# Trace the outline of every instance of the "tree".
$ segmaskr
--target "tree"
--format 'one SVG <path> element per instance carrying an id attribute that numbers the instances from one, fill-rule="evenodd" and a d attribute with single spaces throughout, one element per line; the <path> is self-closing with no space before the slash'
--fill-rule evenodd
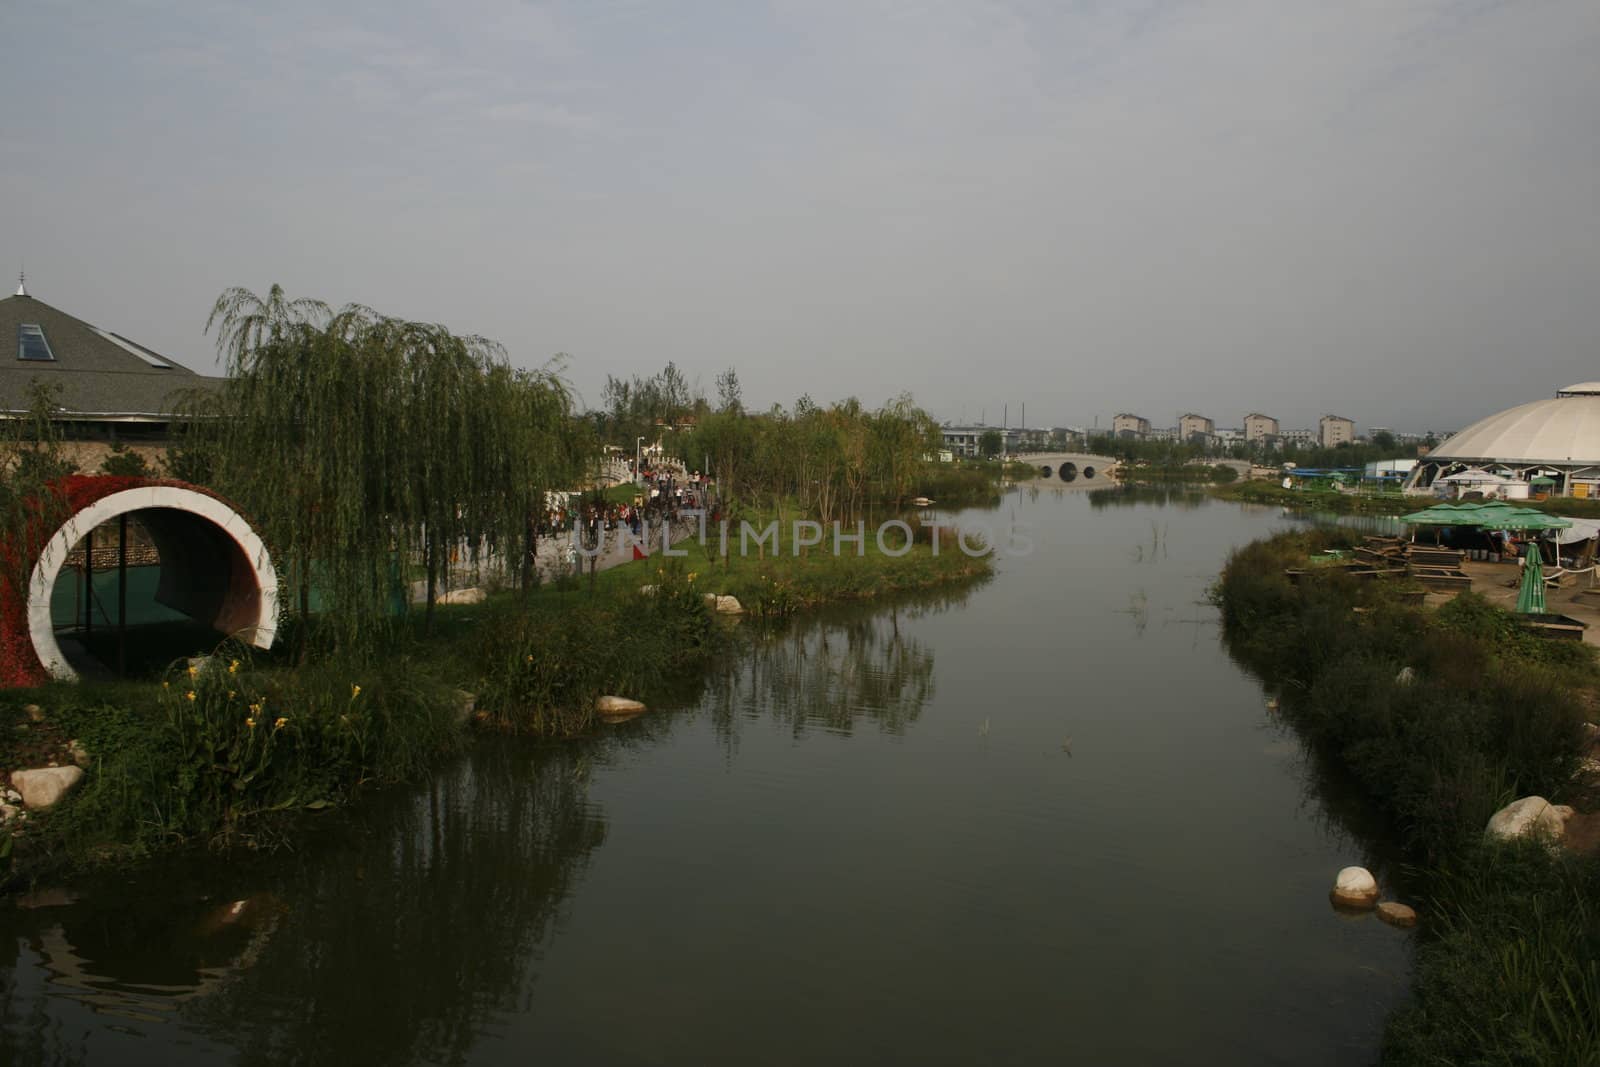
<path id="1" fill-rule="evenodd" d="M 217 344 L 231 377 L 185 429 L 214 446 L 216 485 L 247 507 L 296 592 L 304 656 L 313 583 L 327 607 L 319 617 L 342 645 L 368 648 L 404 597 L 405 570 L 414 561 L 425 569 L 429 622 L 441 578 L 448 579 L 453 563 L 475 571 L 488 561 L 526 580 L 532 514 L 543 507 L 544 491 L 573 481 L 569 393 L 553 369 L 535 372 L 512 370 L 501 347 L 483 338 L 456 335 L 439 325 L 402 321 L 354 304 L 323 320 L 321 301 L 288 301 L 276 285 L 264 301 L 239 288 L 223 293 L 207 326 L 219 326 Z"/>
<path id="2" fill-rule="evenodd" d="M 993 458 L 999 455 L 1003 448 L 1003 438 L 999 431 L 991 429 L 983 432 L 979 439 L 979 452 L 985 458 Z"/>
<path id="3" fill-rule="evenodd" d="M 731 367 L 716 376 L 716 385 L 718 393 L 719 412 L 735 414 L 742 412 L 742 390 L 736 370 Z"/>
<path id="4" fill-rule="evenodd" d="M 124 443 L 119 441 L 114 444 L 111 451 L 102 462 L 100 466 L 100 473 L 111 476 L 136 477 L 149 477 L 152 473 L 147 462 L 140 453 L 129 450 Z"/>

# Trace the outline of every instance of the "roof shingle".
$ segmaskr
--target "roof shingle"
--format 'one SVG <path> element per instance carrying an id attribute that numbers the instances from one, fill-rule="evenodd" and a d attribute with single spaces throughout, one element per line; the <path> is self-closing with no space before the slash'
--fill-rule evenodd
<path id="1" fill-rule="evenodd" d="M 95 327 L 26 294 L 0 299 L 0 412 L 17 412 L 28 409 L 32 380 L 60 385 L 59 402 L 66 412 L 75 415 L 163 417 L 171 414 L 179 392 L 196 388 L 216 388 L 225 379 L 201 375 L 141 345 Z M 55 360 L 51 361 L 20 360 L 17 349 L 20 324 L 41 326 Z"/>

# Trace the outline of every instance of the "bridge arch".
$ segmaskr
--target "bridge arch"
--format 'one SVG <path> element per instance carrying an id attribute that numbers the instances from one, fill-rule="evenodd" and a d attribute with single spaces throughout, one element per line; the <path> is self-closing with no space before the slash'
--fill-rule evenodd
<path id="1" fill-rule="evenodd" d="M 95 528 L 120 516 L 136 516 L 155 544 L 161 560 L 156 599 L 163 604 L 257 648 L 268 649 L 275 639 L 278 610 L 278 579 L 268 551 L 248 521 L 223 499 L 185 483 L 139 481 L 134 478 L 68 478 L 65 487 L 66 518 L 52 531 L 45 531 L 30 575 L 26 593 L 25 628 L 37 664 L 13 664 L 11 674 L 37 675 L 40 669 L 56 679 L 75 680 L 78 676 L 56 640 L 50 596 L 70 550 Z M 5 619 L 9 627 L 22 620 Z"/>

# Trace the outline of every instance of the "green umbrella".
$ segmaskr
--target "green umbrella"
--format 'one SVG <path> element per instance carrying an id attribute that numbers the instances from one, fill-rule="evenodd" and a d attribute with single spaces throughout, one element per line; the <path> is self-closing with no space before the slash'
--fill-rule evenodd
<path id="1" fill-rule="evenodd" d="M 1542 559 L 1537 545 L 1529 543 L 1525 548 L 1524 563 L 1521 586 L 1516 609 L 1518 613 L 1531 614 L 1546 614 L 1544 581 L 1542 571 Z"/>

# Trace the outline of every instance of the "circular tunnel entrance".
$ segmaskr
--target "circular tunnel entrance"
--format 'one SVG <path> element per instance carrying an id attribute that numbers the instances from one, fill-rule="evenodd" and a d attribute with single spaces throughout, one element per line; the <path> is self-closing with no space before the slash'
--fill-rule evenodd
<path id="1" fill-rule="evenodd" d="M 1048 465 L 1042 465 L 1040 468 L 1040 478 L 1049 478 L 1052 473 L 1052 468 Z"/>
<path id="2" fill-rule="evenodd" d="M 1092 479 L 1095 475 L 1095 468 L 1092 466 L 1085 466 L 1082 471 L 1084 479 Z"/>
<path id="3" fill-rule="evenodd" d="M 189 486 L 166 484 L 119 488 L 127 483 L 119 479 L 80 479 L 69 490 L 69 516 L 44 543 L 30 576 L 25 619 L 33 651 L 44 671 L 56 679 L 75 680 L 89 660 L 74 642 L 70 657 L 58 639 L 52 600 L 69 555 L 89 536 L 83 547 L 84 572 L 92 591 L 103 556 L 94 543 L 119 548 L 121 528 L 135 523 L 146 532 L 160 564 L 153 591 L 154 602 L 178 615 L 259 648 L 269 648 L 275 637 L 277 610 L 277 577 L 268 553 L 249 523 L 223 500 Z M 92 626 L 95 614 L 86 611 L 85 618 Z M 108 613 L 101 614 L 102 624 L 111 621 Z"/>
<path id="4" fill-rule="evenodd" d="M 1078 472 L 1076 464 L 1069 461 L 1061 464 L 1059 468 L 1059 477 L 1064 481 L 1069 482 L 1075 480 Z"/>

